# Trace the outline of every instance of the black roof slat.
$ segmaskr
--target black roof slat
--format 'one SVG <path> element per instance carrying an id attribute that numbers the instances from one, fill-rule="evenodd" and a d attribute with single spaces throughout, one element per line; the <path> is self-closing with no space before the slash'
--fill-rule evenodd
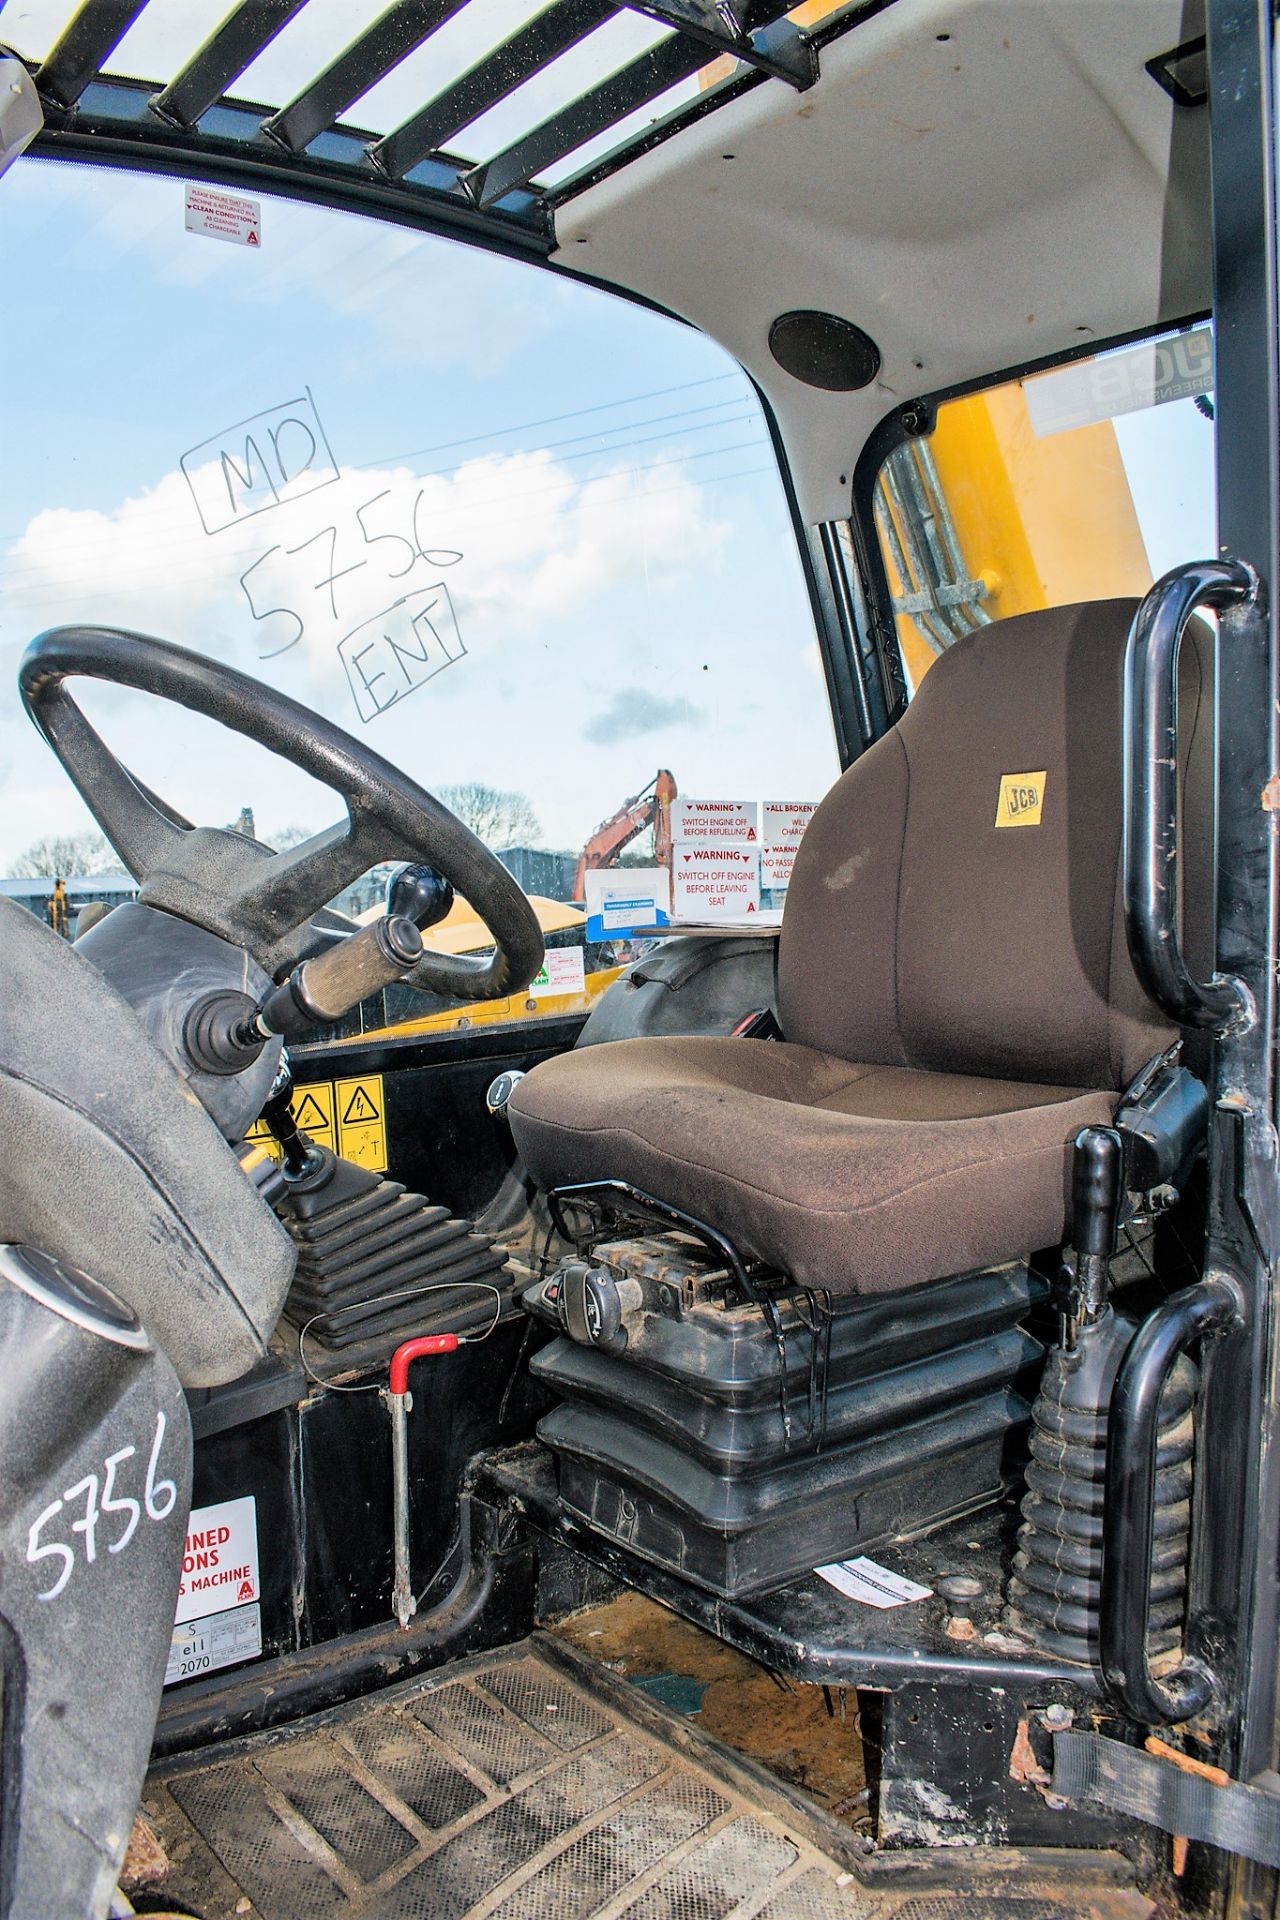
<path id="1" fill-rule="evenodd" d="M 306 0 L 242 0 L 207 39 L 182 70 L 153 99 L 151 105 L 165 120 L 183 127 L 194 127 L 202 114 L 215 104 L 284 26 L 303 6 Z"/>
<path id="2" fill-rule="evenodd" d="M 44 98 L 68 110 L 74 106 L 145 6 L 147 0 L 85 0 L 35 73 L 37 89 Z"/>
<path id="3" fill-rule="evenodd" d="M 320 134 L 333 125 L 340 115 L 455 13 L 464 0 L 395 0 L 362 36 L 333 61 L 296 98 L 264 121 L 262 130 L 292 151 L 302 151 Z"/>
<path id="4" fill-rule="evenodd" d="M 565 0 L 548 8 L 370 149 L 370 157 L 389 178 L 402 179 L 417 163 L 438 150 L 447 139 L 508 95 L 526 80 L 617 13 L 616 0 Z"/>
<path id="5" fill-rule="evenodd" d="M 385 136 L 342 123 L 340 116 L 465 5 L 467 0 L 396 0 L 289 103 L 275 112 L 236 98 L 228 88 L 307 0 L 238 0 L 186 66 L 168 81 L 135 81 L 103 69 L 147 0 L 83 0 L 35 76 L 49 111 L 34 150 L 46 154 L 195 174 L 256 190 L 291 192 L 407 223 L 479 235 L 505 251 L 541 254 L 553 249 L 556 208 L 775 74 L 801 90 L 814 82 L 820 49 L 897 1 L 849 0 L 805 33 L 784 15 L 791 0 L 556 0 Z M 647 14 L 671 28 L 666 38 L 480 164 L 461 159 L 443 144 L 614 17 L 629 11 Z M 645 117 L 642 110 L 721 52 L 738 62 L 730 77 Z M 614 143 L 552 187 L 538 184 L 540 174 L 610 133 Z M 640 122 L 624 136 L 621 125 L 632 115 Z"/>
<path id="6" fill-rule="evenodd" d="M 541 171 L 646 104 L 669 87 L 697 71 L 707 60 L 707 46 L 678 34 L 661 43 L 540 124 L 496 156 L 462 176 L 462 184 L 482 210 L 492 206 L 514 188 L 527 185 Z"/>
<path id="7" fill-rule="evenodd" d="M 792 0 L 758 0 L 749 8 L 736 9 L 729 0 L 714 4 L 712 0 L 625 0 L 629 8 L 671 26 L 703 44 L 711 54 L 727 54 L 784 81 L 802 91 L 813 85 L 818 77 L 817 55 L 801 32 L 782 17 Z"/>

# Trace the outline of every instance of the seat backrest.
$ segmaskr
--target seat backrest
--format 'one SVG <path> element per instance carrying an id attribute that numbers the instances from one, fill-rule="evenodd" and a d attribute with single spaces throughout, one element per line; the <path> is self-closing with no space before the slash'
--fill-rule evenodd
<path id="1" fill-rule="evenodd" d="M 1116 600 L 1030 613 L 991 624 L 955 644 L 933 665 L 902 720 L 849 769 L 819 807 L 802 842 L 791 881 L 780 944 L 779 1009 L 786 1038 L 856 1061 L 1098 1089 L 1122 1087 L 1174 1032 L 1139 987 L 1127 949 L 1120 888 L 1123 647 L 1137 603 Z M 1182 647 L 1179 694 L 1185 816 L 1206 817 L 1212 762 L 1212 635 L 1196 622 Z M 1188 894 L 1209 893 L 1188 875 Z"/>
<path id="2" fill-rule="evenodd" d="M 153 1043 L 137 1014 L 86 957 L 15 902 L 0 900 L 0 1142 L 0 1241 L 26 1243 L 86 1272 L 130 1305 L 171 1361 L 183 1386 L 208 1387 L 238 1378 L 261 1358 L 282 1309 L 297 1259 L 294 1243 L 246 1176 L 211 1118 Z"/>

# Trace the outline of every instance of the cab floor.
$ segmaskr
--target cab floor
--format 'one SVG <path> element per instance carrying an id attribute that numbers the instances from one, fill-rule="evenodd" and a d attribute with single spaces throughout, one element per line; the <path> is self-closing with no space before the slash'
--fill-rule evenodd
<path id="1" fill-rule="evenodd" d="M 822 1849 L 793 1803 L 689 1737 L 646 1698 L 631 1713 L 622 1683 L 593 1686 L 591 1665 L 538 1638 L 293 1724 L 166 1763 L 148 1779 L 142 1806 L 170 1863 L 162 1879 L 133 1894 L 138 1911 L 188 1912 L 210 1920 L 603 1920 L 995 1920 L 1142 1920 L 1151 1907 L 1111 1875 L 1055 1887 L 1007 1862 L 999 1886 L 961 1896 L 933 1873 L 890 1873 L 887 1887 L 867 1884 L 875 1875 Z"/>

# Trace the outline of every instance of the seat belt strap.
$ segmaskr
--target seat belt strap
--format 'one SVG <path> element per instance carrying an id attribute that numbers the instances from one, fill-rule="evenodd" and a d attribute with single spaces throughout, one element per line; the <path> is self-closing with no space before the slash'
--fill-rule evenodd
<path id="1" fill-rule="evenodd" d="M 1280 1869 L 1280 1795 L 1235 1780 L 1221 1786 L 1152 1755 L 1097 1734 L 1067 1732 L 1054 1735 L 1054 1766 L 1050 1792 L 1067 1800 L 1097 1804 L 1172 1833 L 1213 1845 L 1225 1851 Z"/>

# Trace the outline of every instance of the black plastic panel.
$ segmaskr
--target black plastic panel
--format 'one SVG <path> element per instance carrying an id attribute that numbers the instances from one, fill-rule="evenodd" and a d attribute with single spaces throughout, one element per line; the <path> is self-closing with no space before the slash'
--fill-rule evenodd
<path id="1" fill-rule="evenodd" d="M 526 1308 L 567 1331 L 535 1358 L 532 1370 L 563 1401 L 537 1429 L 557 1457 L 562 1506 L 589 1526 L 652 1562 L 728 1597 L 774 1589 L 807 1569 L 912 1534 L 996 1499 L 1021 1469 L 1025 1433 L 1044 1349 L 1019 1325 L 1044 1298 L 1046 1284 L 1017 1263 L 884 1297 L 823 1304 L 820 1297 L 795 1289 L 777 1294 L 769 1311 L 741 1298 L 725 1269 L 713 1269 L 686 1238 L 653 1235 L 598 1244 L 591 1254 L 593 1282 L 611 1308 L 607 1342 L 571 1312 L 575 1260 L 525 1291 Z"/>

